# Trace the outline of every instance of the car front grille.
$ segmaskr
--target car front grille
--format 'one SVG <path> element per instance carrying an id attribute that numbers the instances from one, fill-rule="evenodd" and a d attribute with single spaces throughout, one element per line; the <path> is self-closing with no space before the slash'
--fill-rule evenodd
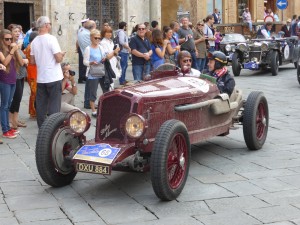
<path id="1" fill-rule="evenodd" d="M 120 140 L 124 138 L 124 137 L 120 129 L 121 120 L 126 114 L 130 113 L 131 106 L 131 102 L 128 98 L 120 96 L 110 96 L 109 98 L 105 98 L 100 104 L 101 104 L 99 115 L 100 115 L 100 119 L 98 122 L 97 127 L 99 127 L 98 131 L 97 131 L 99 139 L 101 140 L 118 139 Z"/>

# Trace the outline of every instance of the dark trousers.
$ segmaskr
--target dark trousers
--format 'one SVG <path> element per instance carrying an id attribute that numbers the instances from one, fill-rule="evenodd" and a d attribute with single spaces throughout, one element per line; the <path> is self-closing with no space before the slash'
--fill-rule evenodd
<path id="1" fill-rule="evenodd" d="M 84 108 L 89 108 L 90 106 L 90 102 L 89 104 L 90 98 L 89 82 L 87 82 L 85 83 L 84 98 Z"/>
<path id="2" fill-rule="evenodd" d="M 86 71 L 87 67 L 83 64 L 83 55 L 80 49 L 78 49 L 79 59 L 79 76 L 78 81 L 85 81 L 86 79 Z"/>
<path id="3" fill-rule="evenodd" d="M 36 107 L 37 121 L 37 122 L 39 129 L 46 118 L 47 115 L 50 115 L 55 113 L 60 112 L 61 106 L 61 99 L 62 91 L 61 80 L 49 83 L 37 83 Z"/>
<path id="4" fill-rule="evenodd" d="M 18 113 L 20 108 L 20 104 L 22 99 L 24 87 L 24 78 L 21 78 L 16 80 L 16 87 L 12 101 L 9 109 L 10 113 L 14 113 L 16 112 Z"/>

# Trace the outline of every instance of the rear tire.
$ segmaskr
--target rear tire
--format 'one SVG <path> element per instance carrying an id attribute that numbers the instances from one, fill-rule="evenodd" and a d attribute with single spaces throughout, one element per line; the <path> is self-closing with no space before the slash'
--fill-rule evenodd
<path id="1" fill-rule="evenodd" d="M 266 99 L 262 92 L 251 92 L 247 99 L 244 107 L 243 118 L 243 131 L 244 137 L 247 147 L 251 150 L 256 150 L 261 149 L 266 140 L 268 129 L 269 121 L 269 117 L 268 104 Z"/>
<path id="2" fill-rule="evenodd" d="M 63 126 L 66 115 L 65 113 L 57 113 L 48 117 L 44 122 L 39 130 L 36 145 L 36 162 L 38 171 L 40 175 L 44 182 L 51 186 L 56 187 L 61 187 L 70 184 L 73 180 L 76 175 L 76 172 L 71 160 L 66 158 L 71 151 L 79 146 L 79 141 L 78 137 L 74 137 L 67 132 L 67 128 Z"/>
<path id="3" fill-rule="evenodd" d="M 191 152 L 190 142 L 188 134 L 187 129 L 183 123 L 179 121 L 175 120 L 169 120 L 164 123 L 159 130 L 155 138 L 154 146 L 151 157 L 151 161 L 150 165 L 152 186 L 157 197 L 164 201 L 168 201 L 176 199 L 184 188 L 188 175 L 190 162 Z"/>
<path id="4" fill-rule="evenodd" d="M 272 75 L 274 76 L 278 75 L 279 67 L 279 56 L 277 51 L 273 51 L 271 54 L 271 60 L 270 64 Z"/>
<path id="5" fill-rule="evenodd" d="M 237 52 L 235 52 L 232 57 L 232 68 L 234 76 L 240 76 L 241 68 L 240 60 L 239 55 Z"/>

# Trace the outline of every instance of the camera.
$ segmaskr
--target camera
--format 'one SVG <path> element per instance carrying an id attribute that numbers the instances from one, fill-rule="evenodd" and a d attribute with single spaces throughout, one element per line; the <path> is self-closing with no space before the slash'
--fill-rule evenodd
<path id="1" fill-rule="evenodd" d="M 69 70 L 70 77 L 71 76 L 75 76 L 75 71 Z"/>
<path id="2" fill-rule="evenodd" d="M 113 50 L 114 50 L 118 48 L 119 48 L 119 44 L 115 44 Z"/>

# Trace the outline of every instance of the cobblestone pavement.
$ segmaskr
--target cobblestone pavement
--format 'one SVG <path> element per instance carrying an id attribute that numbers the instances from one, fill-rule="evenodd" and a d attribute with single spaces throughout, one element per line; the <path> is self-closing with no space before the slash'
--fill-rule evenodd
<path id="1" fill-rule="evenodd" d="M 27 128 L 20 129 L 20 135 L 14 140 L 4 140 L 4 144 L 0 146 L 0 225 L 13 225 L 17 224 L 28 225 L 102 225 L 107 224 L 130 225 L 134 224 L 145 225 L 250 225 L 261 224 L 284 225 L 300 224 L 300 116 L 300 86 L 296 79 L 296 69 L 290 64 L 281 68 L 278 76 L 273 76 L 269 72 L 258 72 L 242 71 L 242 75 L 236 78 L 237 87 L 242 88 L 245 99 L 251 91 L 260 90 L 264 92 L 268 100 L 270 113 L 270 123 L 268 137 L 262 150 L 256 151 L 249 151 L 246 147 L 241 129 L 233 130 L 228 137 L 217 137 L 205 142 L 193 146 L 190 172 L 187 182 L 183 191 L 176 201 L 162 202 L 156 197 L 152 189 L 149 174 L 113 172 L 111 176 L 103 176 L 78 173 L 71 185 L 61 188 L 52 188 L 45 184 L 41 179 L 37 171 L 35 160 L 35 143 L 38 130 L 35 120 L 29 120 L 28 111 L 29 88 L 26 83 L 20 116 L 28 124 Z M 82 107 L 84 84 L 79 84 L 79 95 L 76 101 L 77 106 Z M 95 128 L 93 125 L 87 134 L 88 138 L 93 138 Z M 91 122 L 95 124 L 94 117 Z"/>

